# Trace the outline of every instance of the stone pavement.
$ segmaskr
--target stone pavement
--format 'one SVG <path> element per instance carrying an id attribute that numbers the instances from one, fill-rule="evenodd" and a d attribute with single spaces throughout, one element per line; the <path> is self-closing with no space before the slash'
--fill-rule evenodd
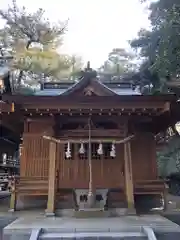
<path id="1" fill-rule="evenodd" d="M 7 236 L 11 236 L 14 234 L 20 238 L 23 235 L 25 239 L 29 237 L 31 233 L 32 229 L 43 229 L 43 233 L 59 233 L 63 234 L 68 233 L 86 233 L 90 232 L 96 233 L 109 232 L 113 233 L 128 232 L 141 232 L 142 226 L 147 227 L 151 227 L 155 233 L 160 234 L 167 234 L 171 233 L 176 235 L 180 240 L 180 226 L 158 215 L 131 216 L 126 216 L 118 218 L 104 218 L 100 219 L 95 218 L 85 219 L 65 218 L 55 217 L 48 218 L 39 214 L 38 216 L 31 216 L 21 217 L 16 220 L 4 228 L 4 233 L 6 237 L 5 239 L 11 239 Z"/>
<path id="2" fill-rule="evenodd" d="M 14 216 L 0 216 L 0 240 L 2 240 L 2 238 L 3 228 L 15 220 L 17 218 Z"/>
<path id="3" fill-rule="evenodd" d="M 91 234 L 108 234 L 112 233 L 112 236 L 118 232 L 118 234 L 126 231 L 131 233 L 135 231 L 140 231 L 142 226 L 148 226 L 152 227 L 159 239 L 163 239 L 170 240 L 168 239 L 179 240 L 180 238 L 180 226 L 158 215 L 127 216 L 122 217 L 118 218 L 105 218 L 101 219 L 97 218 L 84 219 L 66 218 L 52 217 L 54 218 L 48 218 L 44 216 L 44 209 L 38 210 L 22 211 L 18 211 L 14 213 L 8 213 L 8 207 L 9 203 L 8 199 L 4 199 L 2 203 L 0 200 L 0 232 L 4 226 L 5 227 L 4 232 L 6 237 L 2 240 L 7 240 L 11 239 L 16 240 L 29 240 L 30 235 L 33 228 L 42 228 L 46 234 L 56 233 L 71 234 L 74 232 L 82 233 L 84 230 L 84 233 L 91 232 Z M 15 221 L 12 223 L 10 222 Z M 0 239 L 1 240 L 1 234 Z"/>
<path id="4" fill-rule="evenodd" d="M 8 207 L 7 207 L 9 203 L 9 198 L 10 194 L 9 191 L 0 191 L 0 240 L 2 240 L 2 236 L 3 228 L 9 224 L 17 218 L 18 217 L 7 214 Z"/>

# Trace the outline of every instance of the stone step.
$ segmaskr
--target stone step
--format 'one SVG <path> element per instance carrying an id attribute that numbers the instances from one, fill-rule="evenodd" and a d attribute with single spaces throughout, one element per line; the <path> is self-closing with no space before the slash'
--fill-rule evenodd
<path id="1" fill-rule="evenodd" d="M 78 239 L 85 239 L 89 240 L 102 239 L 109 240 L 107 239 L 120 240 L 148 240 L 147 236 L 145 234 L 138 232 L 123 232 L 119 233 L 105 232 L 88 232 L 84 232 L 80 233 L 45 233 L 40 235 L 38 239 L 41 240 L 52 240 L 69 239 L 73 239 L 71 240 Z"/>
<path id="2" fill-rule="evenodd" d="M 106 218 L 111 216 L 111 212 L 110 211 L 98 210 L 94 211 L 90 210 L 84 210 L 80 211 L 75 211 L 74 213 L 74 217 L 77 218 Z"/>
<path id="3" fill-rule="evenodd" d="M 176 224 L 161 216 L 157 215 L 133 216 L 129 216 L 110 218 L 86 218 L 58 217 L 46 218 L 48 217 L 37 215 L 39 216 L 33 216 L 23 217 L 19 218 L 9 225 L 3 229 L 4 236 L 4 240 L 14 239 L 15 236 L 17 240 L 30 240 L 29 236 L 25 237 L 25 235 L 31 234 L 33 230 L 37 228 L 41 230 L 40 234 L 38 238 L 44 240 L 68 238 L 70 239 L 75 238 L 99 238 L 106 239 L 110 238 L 123 239 L 149 239 L 146 237 L 149 233 L 149 236 L 155 233 L 157 240 L 170 240 L 168 239 L 179 240 L 180 238 L 180 227 Z M 152 240 L 154 238 L 148 238 Z M 124 234 L 125 236 L 121 235 Z"/>
<path id="4" fill-rule="evenodd" d="M 87 219 L 90 218 L 104 218 L 115 217 L 124 216 L 128 214 L 130 215 L 134 215 L 133 213 L 129 212 L 128 212 L 126 208 L 114 208 L 106 210 L 102 209 L 97 209 L 91 208 L 93 209 L 81 209 L 77 211 L 73 209 L 56 209 L 56 216 L 65 217 L 83 218 Z"/>

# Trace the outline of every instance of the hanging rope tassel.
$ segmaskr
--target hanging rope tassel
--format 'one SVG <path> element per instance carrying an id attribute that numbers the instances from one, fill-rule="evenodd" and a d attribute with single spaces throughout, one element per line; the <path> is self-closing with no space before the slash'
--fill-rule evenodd
<path id="1" fill-rule="evenodd" d="M 67 147 L 67 151 L 65 153 L 67 159 L 71 158 L 71 154 L 70 143 L 68 141 Z"/>
<path id="2" fill-rule="evenodd" d="M 97 151 L 98 154 L 101 155 L 103 154 L 103 146 L 100 142 L 99 147 Z"/>
<path id="3" fill-rule="evenodd" d="M 113 143 L 111 148 L 110 155 L 110 156 L 114 158 L 115 156 L 116 158 L 116 153 L 115 144 Z"/>
<path id="4" fill-rule="evenodd" d="M 79 151 L 80 154 L 85 154 L 85 150 L 84 145 L 85 144 L 81 143 Z"/>

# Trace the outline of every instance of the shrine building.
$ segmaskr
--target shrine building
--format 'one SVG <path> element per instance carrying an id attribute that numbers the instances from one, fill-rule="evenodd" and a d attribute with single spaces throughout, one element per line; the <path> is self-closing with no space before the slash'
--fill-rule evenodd
<path id="1" fill-rule="evenodd" d="M 58 209 L 73 209 L 77 211 L 88 209 L 99 209 L 105 211 L 109 209 L 125 209 L 127 213 L 135 212 L 137 202 L 144 198 L 154 207 L 159 204 L 165 202 L 166 190 L 164 182 L 159 179 L 156 156 L 156 145 L 155 136 L 170 126 L 171 104 L 176 101 L 176 97 L 170 94 L 157 96 L 149 95 L 142 95 L 127 82 L 112 82 L 104 83 L 99 80 L 95 71 L 86 68 L 78 82 L 48 82 L 41 85 L 41 89 L 32 95 L 24 95 L 14 92 L 6 78 L 1 86 L 1 101 L 0 105 L 1 117 L 1 127 L 8 129 L 12 134 L 17 144 L 21 146 L 20 163 L 20 175 L 15 181 L 11 196 L 10 207 L 11 211 L 28 207 L 33 207 L 29 199 L 36 199 L 34 205 L 39 206 L 43 204 L 46 215 L 54 215 Z"/>

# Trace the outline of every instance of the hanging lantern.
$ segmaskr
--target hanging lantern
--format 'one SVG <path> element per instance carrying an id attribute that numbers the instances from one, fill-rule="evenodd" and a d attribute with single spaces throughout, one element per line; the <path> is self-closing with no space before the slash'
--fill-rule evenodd
<path id="1" fill-rule="evenodd" d="M 22 144 L 20 144 L 19 149 L 19 156 L 22 156 L 22 147 L 23 149 Z"/>
<path id="2" fill-rule="evenodd" d="M 12 102 L 11 108 L 11 112 L 14 112 L 15 110 L 14 102 L 13 104 Z"/>
<path id="3" fill-rule="evenodd" d="M 100 142 L 99 147 L 97 151 L 98 154 L 101 155 L 103 154 L 103 146 Z"/>
<path id="4" fill-rule="evenodd" d="M 116 153 L 115 144 L 113 143 L 111 148 L 110 155 L 110 156 L 114 158 L 115 156 L 116 158 Z"/>
<path id="5" fill-rule="evenodd" d="M 71 158 L 71 154 L 70 143 L 68 141 L 67 148 L 67 149 L 65 153 L 67 159 Z"/>
<path id="6" fill-rule="evenodd" d="M 85 152 L 84 144 L 82 143 L 81 143 L 79 151 L 79 154 L 84 154 Z"/>
<path id="7" fill-rule="evenodd" d="M 2 94 L 4 90 L 4 82 L 1 78 L 0 80 L 0 93 Z"/>

